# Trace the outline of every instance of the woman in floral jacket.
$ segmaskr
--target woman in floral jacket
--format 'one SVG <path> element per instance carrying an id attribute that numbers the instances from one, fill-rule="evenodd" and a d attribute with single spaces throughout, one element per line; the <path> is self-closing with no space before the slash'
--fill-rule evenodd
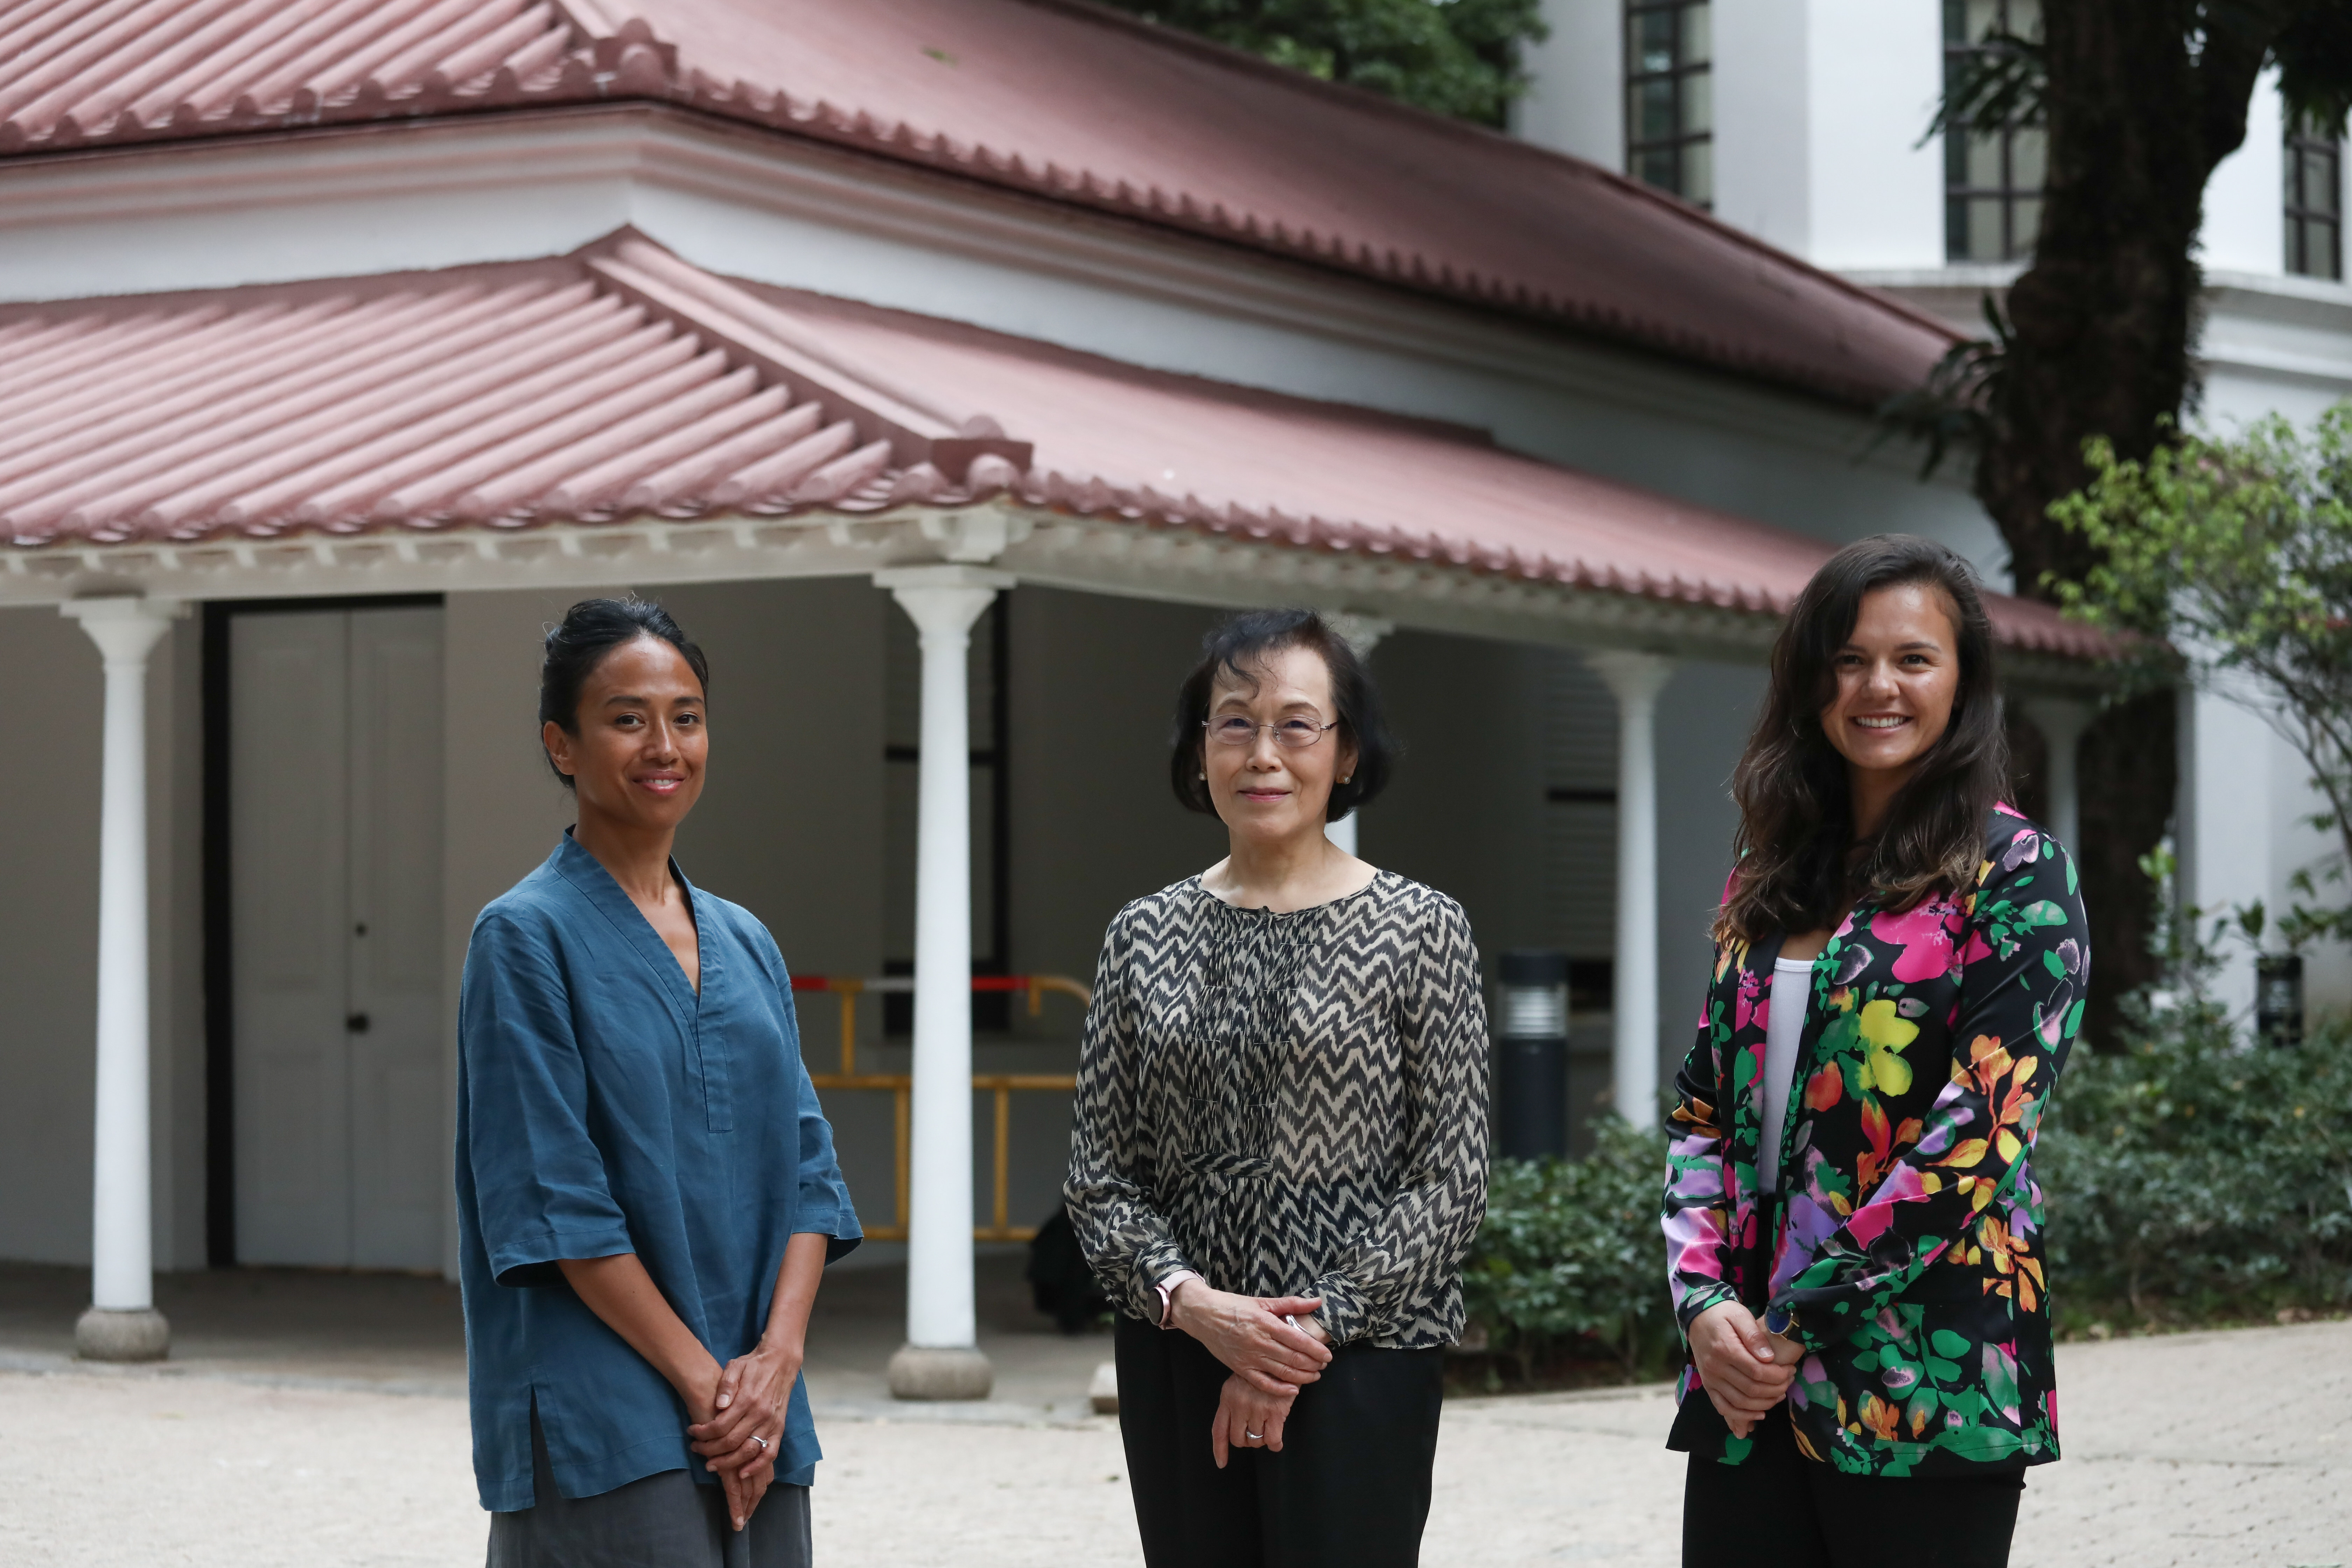
<path id="1" fill-rule="evenodd" d="M 1771 690 L 1734 782 L 1742 814 L 1738 864 L 1717 918 L 1713 976 L 1696 1045 L 1677 1079 L 1664 1212 L 1672 1295 L 1691 1352 L 1671 1447 L 1688 1452 L 1684 1561 L 1686 1566 L 1877 1563 L 1895 1542 L 1910 1568 L 2006 1563 L 2026 1467 L 2059 1457 L 2039 1190 L 2030 1170 L 2035 1128 L 2083 1016 L 2089 958 L 2075 873 L 2063 847 L 2002 802 L 2008 770 L 1990 628 L 1970 569 L 1940 544 L 1884 535 L 1848 546 L 1821 570 L 1793 609 L 1774 649 Z"/>

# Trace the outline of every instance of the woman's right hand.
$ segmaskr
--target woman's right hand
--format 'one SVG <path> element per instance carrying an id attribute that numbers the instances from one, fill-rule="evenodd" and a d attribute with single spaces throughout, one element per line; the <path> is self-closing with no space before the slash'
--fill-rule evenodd
<path id="1" fill-rule="evenodd" d="M 1171 1297 L 1171 1322 L 1204 1345 L 1229 1370 L 1265 1394 L 1286 1394 L 1317 1379 L 1332 1358 L 1330 1350 L 1308 1334 L 1284 1321 L 1285 1317 L 1315 1312 L 1322 1305 L 1319 1298 L 1262 1299 L 1215 1290 L 1196 1278 L 1181 1282 Z"/>
<path id="2" fill-rule="evenodd" d="M 1688 1339 L 1702 1386 L 1736 1436 L 1746 1437 L 1786 1394 L 1797 1370 L 1793 1360 L 1783 1365 L 1774 1354 L 1769 1334 L 1742 1304 L 1727 1300 L 1702 1312 L 1692 1323 Z"/>

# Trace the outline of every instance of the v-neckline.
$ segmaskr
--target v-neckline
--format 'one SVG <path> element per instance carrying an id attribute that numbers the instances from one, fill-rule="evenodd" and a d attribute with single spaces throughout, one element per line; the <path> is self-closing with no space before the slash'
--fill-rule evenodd
<path id="1" fill-rule="evenodd" d="M 672 856 L 666 865 L 686 899 L 688 912 L 696 931 L 700 986 L 688 980 L 679 958 L 602 862 L 581 846 L 568 827 L 562 837 L 568 861 L 575 858 L 595 873 L 591 879 L 566 874 L 590 899 L 653 972 L 681 1008 L 688 1024 L 698 1019 L 714 974 L 712 947 L 700 929 L 698 905 L 693 886 Z"/>

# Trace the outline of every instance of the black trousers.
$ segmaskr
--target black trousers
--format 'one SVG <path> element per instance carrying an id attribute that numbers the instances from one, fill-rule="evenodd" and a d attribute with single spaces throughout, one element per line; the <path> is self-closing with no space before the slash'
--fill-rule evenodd
<path id="1" fill-rule="evenodd" d="M 1797 1447 L 1785 1404 L 1776 1407 L 1754 1434 L 1757 1443 L 1745 1462 L 1733 1466 L 1694 1453 L 1689 1459 L 1684 1510 L 1683 1568 L 1882 1568 L 1893 1562 L 1909 1568 L 2006 1568 L 2024 1481 L 2021 1468 L 1980 1478 L 1929 1479 L 1849 1475 L 1803 1457 Z"/>
<path id="2" fill-rule="evenodd" d="M 1415 1565 L 1429 1507 L 1443 1387 L 1443 1351 L 1343 1347 L 1294 1404 L 1279 1453 L 1255 1448 L 1234 1452 L 1223 1471 L 1215 1467 L 1209 1436 L 1228 1370 L 1190 1336 L 1121 1316 L 1116 1340 L 1121 1426 L 1146 1564 L 1151 1568 L 1406 1568 Z"/>

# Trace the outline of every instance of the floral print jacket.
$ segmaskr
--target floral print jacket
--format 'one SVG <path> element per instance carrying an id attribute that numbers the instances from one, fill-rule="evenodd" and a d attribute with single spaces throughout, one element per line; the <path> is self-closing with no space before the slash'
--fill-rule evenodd
<path id="1" fill-rule="evenodd" d="M 2085 924 L 2074 864 L 2055 839 L 2004 805 L 1991 814 L 1976 887 L 1955 897 L 1939 893 L 1898 914 L 1859 905 L 1819 955 L 1782 1136 L 1780 1201 L 1756 1189 L 1770 980 L 1780 941 L 1719 945 L 1696 1042 L 1676 1080 L 1664 1214 L 1671 1290 L 1684 1333 L 1699 1313 L 1727 1300 L 1786 1312 L 1807 1353 L 1789 1397 L 1800 1448 L 1847 1473 L 1961 1476 L 2058 1458 L 2041 1196 L 2030 1167 L 2036 1124 L 2083 1017 L 2088 966 Z M 1684 1371 L 1674 1446 L 1739 1463 L 1751 1444 L 1730 1436 L 1689 1366 Z"/>

